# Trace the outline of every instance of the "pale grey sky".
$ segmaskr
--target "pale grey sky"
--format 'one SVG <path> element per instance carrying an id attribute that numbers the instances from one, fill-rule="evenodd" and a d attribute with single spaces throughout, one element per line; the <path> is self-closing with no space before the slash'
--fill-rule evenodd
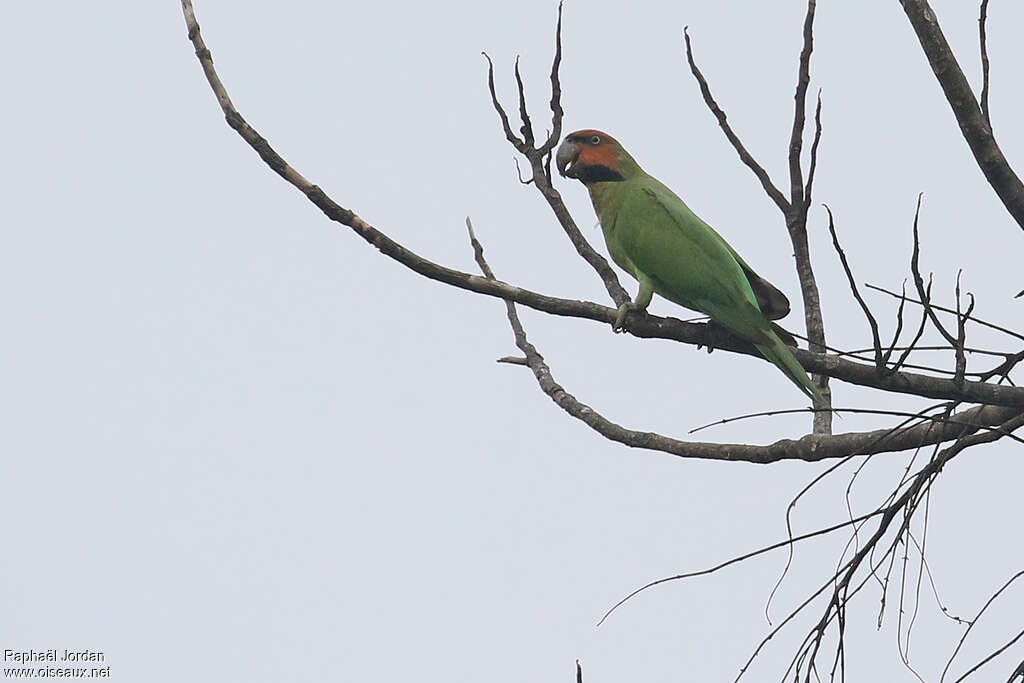
<path id="1" fill-rule="evenodd" d="M 515 351 L 501 302 L 431 283 L 379 255 L 274 175 L 225 124 L 187 40 L 178 2 L 13 3 L 2 43 L 5 145 L 0 364 L 3 579 L 0 585 L 0 649 L 102 649 L 117 681 L 572 681 L 578 657 L 588 682 L 730 681 L 767 630 L 764 603 L 786 559 L 778 552 L 709 577 L 652 589 L 594 629 L 600 615 L 626 592 L 656 577 L 702 568 L 785 536 L 785 505 L 825 464 L 748 465 L 690 461 L 609 444 L 551 404 L 525 369 L 493 362 Z M 545 119 L 556 2 L 400 4 L 197 0 L 197 12 L 220 73 L 241 113 L 302 173 L 386 233 L 435 261 L 474 271 L 462 221 L 469 214 L 499 278 L 561 296 L 604 300 L 602 286 L 574 252 L 535 190 L 521 186 L 485 89 L 484 49 L 494 58 L 502 96 L 511 104 L 513 57 L 519 53 L 538 128 Z M 683 59 L 682 27 L 689 25 L 697 58 L 738 133 L 782 185 L 804 2 L 569 2 L 565 5 L 563 82 L 566 130 L 593 126 L 610 132 L 795 301 L 792 328 L 801 320 L 797 284 L 782 220 L 707 113 Z M 1021 233 L 982 179 L 896 0 L 819 4 L 811 88 L 823 88 L 825 126 L 815 200 L 830 204 L 858 279 L 898 289 L 907 272 L 914 202 L 925 192 L 921 221 L 925 266 L 947 298 L 959 267 L 981 315 L 1014 326 L 1022 317 Z M 805 405 L 799 393 L 764 361 L 613 334 L 607 326 L 522 312 L 527 331 L 570 392 L 624 425 L 678 435 L 711 420 L 752 411 Z M 1019 530 L 1020 448 L 1005 442 L 969 452 L 946 469 L 932 495 L 928 547 L 932 574 L 950 612 L 967 617 L 1024 562 Z M 1006 156 L 1024 166 L 1023 104 L 1016 77 L 1024 8 L 998 0 L 990 6 L 993 123 Z M 848 680 L 916 681 L 898 659 L 894 612 L 876 632 L 877 592 L 864 592 L 849 610 Z M 816 205 L 809 220 L 829 341 L 844 348 L 871 342 L 828 241 L 822 209 Z M 925 592 L 910 658 L 925 680 L 935 680 L 962 629 L 940 616 Z M 837 561 L 845 537 L 803 546 L 771 609 L 776 621 Z M 980 624 L 953 669 L 958 673 L 1021 629 L 1019 585 Z M 979 83 L 976 2 L 934 0 L 937 13 L 972 82 Z M 735 423 L 703 434 L 706 439 L 763 443 L 802 434 L 810 420 L 802 416 Z M 794 511 L 798 532 L 844 519 L 846 475 L 825 484 Z M 873 508 L 911 455 L 881 456 L 852 492 L 855 511 Z M 777 680 L 818 609 L 770 644 L 747 680 Z M 584 188 L 561 180 L 558 186 L 590 240 L 604 250 Z M 907 408 L 922 404 L 833 384 L 837 405 Z M 849 431 L 896 422 L 847 414 L 836 428 Z M 1004 680 L 1021 645 L 976 679 Z M 892 303 L 872 295 L 889 335 Z M 690 314 L 656 299 L 653 311 L 683 317 Z"/>

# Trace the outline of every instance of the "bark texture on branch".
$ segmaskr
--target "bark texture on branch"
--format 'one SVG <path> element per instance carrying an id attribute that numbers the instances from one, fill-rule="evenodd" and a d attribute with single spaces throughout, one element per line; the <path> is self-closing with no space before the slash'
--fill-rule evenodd
<path id="1" fill-rule="evenodd" d="M 922 48 L 954 114 L 962 133 L 986 179 L 1015 221 L 1024 230 L 1024 185 L 1008 162 L 997 144 L 985 112 L 979 104 L 939 25 L 936 15 L 926 0 L 899 0 L 918 38 Z"/>

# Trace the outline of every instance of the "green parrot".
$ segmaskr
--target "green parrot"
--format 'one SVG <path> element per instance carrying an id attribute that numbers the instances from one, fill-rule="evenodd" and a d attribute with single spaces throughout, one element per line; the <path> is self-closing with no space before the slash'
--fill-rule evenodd
<path id="1" fill-rule="evenodd" d="M 645 311 L 655 292 L 675 303 L 710 316 L 711 320 L 752 344 L 769 361 L 775 365 L 812 400 L 822 395 L 779 335 L 789 335 L 770 322 L 789 314 L 789 301 L 783 293 L 755 273 L 719 234 L 692 212 L 680 198 L 658 180 L 647 174 L 614 138 L 598 130 L 581 130 L 568 135 L 556 152 L 556 165 L 563 176 L 580 180 L 589 191 L 610 254 L 614 262 L 638 280 L 640 287 L 634 302 L 621 305 L 614 327 L 620 330 L 629 310 Z"/>

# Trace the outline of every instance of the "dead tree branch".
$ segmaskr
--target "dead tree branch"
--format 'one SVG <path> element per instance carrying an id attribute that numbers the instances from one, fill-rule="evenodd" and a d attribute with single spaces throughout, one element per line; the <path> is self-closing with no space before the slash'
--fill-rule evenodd
<path id="1" fill-rule="evenodd" d="M 979 45 L 981 57 L 982 71 L 982 87 L 980 99 L 980 107 L 985 121 L 991 131 L 991 121 L 989 109 L 989 79 L 990 65 L 987 47 L 987 40 L 986 31 L 988 0 L 982 0 L 980 5 L 979 20 Z"/>
<path id="2" fill-rule="evenodd" d="M 1024 230 L 1024 185 L 1004 156 L 997 143 L 988 122 L 987 116 L 979 104 L 939 25 L 937 18 L 927 0 L 899 0 L 916 34 L 931 67 L 949 103 L 963 135 L 969 146 L 981 171 L 1014 220 Z"/>
<path id="3" fill-rule="evenodd" d="M 877 321 L 861 295 L 844 251 L 839 242 L 831 209 L 825 205 L 828 216 L 828 228 L 832 238 L 833 246 L 839 257 L 853 295 L 862 310 L 869 325 L 873 342 L 874 358 L 876 367 L 881 371 L 885 370 L 891 349 L 883 354 Z"/>
<path id="4" fill-rule="evenodd" d="M 616 309 L 589 302 L 551 297 L 497 281 L 451 269 L 429 261 L 386 236 L 350 210 L 339 205 L 289 165 L 236 110 L 214 68 L 210 52 L 203 42 L 190 0 L 182 0 L 190 40 L 228 122 L 274 171 L 304 194 L 332 220 L 346 225 L 384 254 L 424 276 L 463 289 L 520 303 L 545 312 L 609 323 L 615 320 Z M 543 372 L 540 378 L 561 407 L 609 439 L 634 447 L 663 451 L 682 456 L 767 463 L 780 459 L 816 460 L 846 456 L 855 453 L 910 449 L 939 438 L 949 439 L 963 433 L 964 427 L 949 424 L 944 431 L 907 431 L 876 443 L 882 430 L 858 434 L 843 434 L 828 438 L 810 436 L 797 441 L 784 440 L 768 446 L 692 443 L 651 433 L 625 429 L 578 402 Z M 948 380 L 905 372 L 882 377 L 871 366 L 796 349 L 797 359 L 813 372 L 876 388 L 935 398 L 990 404 L 1004 408 L 980 408 L 959 418 L 961 422 L 975 420 L 980 425 L 996 424 L 1015 412 L 1014 406 L 1024 406 L 1024 389 L 968 381 L 959 386 Z M 707 326 L 649 315 L 636 317 L 628 328 L 637 337 L 658 337 L 695 344 L 706 343 Z M 567 217 L 562 226 L 573 225 L 566 209 L 543 175 L 540 153 L 551 139 L 531 156 L 535 181 L 558 214 Z M 750 354 L 755 352 L 742 342 L 715 339 L 716 348 Z"/>
<path id="5" fill-rule="evenodd" d="M 1004 585 L 992 594 L 975 616 L 968 624 L 968 627 L 962 635 L 945 666 L 940 679 L 940 683 L 944 680 L 952 664 L 962 647 L 968 636 L 981 617 L 998 598 L 1005 591 L 1018 579 L 1024 576 L 1024 569 L 1013 575 Z"/>
<path id="6" fill-rule="evenodd" d="M 606 438 L 633 448 L 659 451 L 682 457 L 766 464 L 783 460 L 839 460 L 794 498 L 789 510 L 808 489 L 857 455 L 869 456 L 854 472 L 854 479 L 874 454 L 933 447 L 931 459 L 915 473 L 916 452 L 891 493 L 871 513 L 854 516 L 848 489 L 848 521 L 795 537 L 787 514 L 788 539 L 706 569 L 652 582 L 640 590 L 669 581 L 708 574 L 759 554 L 841 529 L 853 531 L 831 577 L 781 621 L 757 647 L 740 676 L 771 638 L 822 595 L 827 599 L 823 612 L 789 665 L 797 680 L 811 681 L 827 633 L 835 632 L 837 643 L 830 674 L 845 674 L 846 606 L 872 580 L 880 586 L 882 610 L 900 546 L 904 560 L 898 572 L 901 616 L 896 630 L 900 654 L 909 668 L 909 636 L 918 609 L 907 623 L 907 644 L 899 644 L 910 546 L 920 554 L 915 599 L 919 596 L 923 572 L 931 573 L 924 559 L 930 486 L 946 464 L 966 449 L 1006 437 L 1021 440 L 1012 433 L 1024 425 L 1024 388 L 1013 386 L 1008 376 L 1024 358 L 1024 351 L 1009 353 L 972 349 L 966 345 L 967 323 L 984 325 L 1024 341 L 1024 335 L 973 317 L 974 297 L 962 311 L 958 275 L 955 310 L 932 303 L 931 280 L 926 283 L 920 271 L 919 198 L 914 220 L 911 268 L 919 299 L 877 288 L 899 299 L 896 333 L 884 352 L 876 319 L 861 296 L 829 212 L 829 228 L 851 288 L 868 321 L 873 342 L 874 364 L 827 354 L 817 288 L 809 257 L 806 226 L 822 130 L 820 92 L 815 112 L 815 130 L 805 182 L 801 163 L 812 50 L 815 0 L 809 0 L 804 23 L 789 151 L 790 197 L 783 195 L 733 132 L 694 61 L 689 35 L 685 34 L 687 59 L 707 104 L 740 157 L 784 215 L 794 249 L 804 302 L 810 350 L 793 350 L 797 359 L 827 389 L 826 377 L 877 389 L 948 401 L 916 413 L 855 409 L 849 411 L 910 416 L 894 428 L 831 435 L 830 404 L 815 407 L 815 433 L 796 440 L 784 439 L 768 445 L 722 444 L 686 441 L 617 424 L 578 399 L 557 382 L 543 356 L 528 339 L 517 312 L 516 303 L 551 314 L 611 324 L 616 318 L 618 305 L 630 299 L 609 264 L 584 238 L 552 184 L 549 158 L 561 135 L 561 6 L 559 10 L 551 75 L 551 131 L 539 145 L 527 107 L 525 87 L 517 57 L 513 70 L 517 92 L 518 134 L 495 92 L 493 63 L 488 60 L 488 89 L 506 138 L 529 163 L 530 173 L 521 182 L 534 185 L 546 200 L 576 251 L 599 275 L 616 307 L 546 295 L 497 280 L 468 219 L 467 228 L 480 276 L 445 267 L 414 253 L 333 200 L 285 161 L 236 109 L 215 70 L 212 57 L 201 36 L 191 0 L 181 0 L 189 38 L 227 122 L 272 170 L 301 192 L 331 220 L 347 226 L 383 254 L 431 280 L 505 300 L 507 317 L 522 356 L 501 358 L 501 362 L 529 367 L 542 391 L 567 414 Z M 985 37 L 986 0 L 982 1 L 980 25 L 984 78 L 981 106 L 974 99 L 925 0 L 901 0 L 983 172 L 1023 228 L 1024 192 L 992 140 L 988 108 L 988 65 Z M 639 338 L 660 338 L 758 356 L 750 345 L 704 324 L 646 315 L 630 317 L 627 330 Z M 916 366 L 944 377 L 901 371 L 914 351 L 929 321 L 956 354 L 954 371 Z M 923 307 L 920 330 L 892 367 L 888 364 L 902 333 L 904 305 L 909 302 Z M 966 372 L 967 352 L 1002 356 L 1003 362 L 988 372 Z M 1023 638 L 1023 631 L 963 675 L 961 680 Z M 925 522 L 919 540 L 911 525 L 923 501 Z M 955 334 L 942 323 L 939 313 L 956 315 Z M 985 604 L 972 624 L 1018 576 L 1019 572 Z M 1024 673 L 1024 663 L 1011 674 L 1011 680 Z M 977 404 L 954 412 L 962 402 Z M 583 678 L 577 661 L 577 680 Z"/>
<path id="7" fill-rule="evenodd" d="M 997 440 L 1024 426 L 1024 413 L 1011 418 L 990 432 L 962 437 L 936 454 L 927 465 L 914 475 L 908 487 L 891 503 L 875 510 L 880 514 L 877 527 L 861 548 L 836 573 L 823 587 L 814 593 L 762 641 L 748 662 L 747 667 L 767 643 L 788 621 L 803 609 L 826 588 L 831 585 L 832 591 L 820 620 L 812 629 L 791 665 L 796 680 L 811 681 L 812 674 L 816 675 L 816 660 L 827 629 L 833 622 L 837 623 L 836 663 L 841 662 L 844 656 L 843 632 L 847 605 L 873 575 L 873 570 L 868 572 L 862 581 L 851 590 L 852 585 L 863 562 L 873 554 L 896 520 L 901 518 L 893 538 L 887 545 L 882 557 L 892 556 L 900 544 L 906 544 L 910 533 L 910 523 L 920 502 L 927 493 L 936 476 L 951 460 L 968 448 Z M 991 656 L 992 658 L 1015 641 L 1010 642 Z"/>
<path id="8" fill-rule="evenodd" d="M 772 181 L 767 172 L 753 157 L 742 143 L 729 124 L 725 113 L 714 99 L 707 82 L 694 60 L 690 38 L 687 26 L 684 30 L 684 37 L 688 62 L 692 73 L 698 84 L 706 104 L 716 118 L 725 135 L 736 151 L 742 161 L 756 176 L 767 194 L 784 214 L 788 214 L 790 210 L 790 203 Z"/>
<path id="9" fill-rule="evenodd" d="M 577 252 L 597 273 L 617 307 L 630 299 L 607 260 L 591 246 L 579 229 L 557 191 L 552 185 L 550 169 L 550 152 L 558 144 L 561 134 L 563 111 L 560 103 L 561 91 L 559 72 L 562 53 L 561 39 L 562 19 L 562 6 L 560 2 L 556 27 L 555 50 L 550 77 L 551 91 L 552 130 L 546 140 L 538 147 L 534 146 L 532 125 L 526 106 L 524 86 L 519 71 L 517 58 L 514 69 L 518 95 L 518 102 L 523 138 L 519 138 L 512 130 L 508 115 L 498 98 L 495 87 L 493 61 L 484 53 L 488 66 L 487 83 L 492 105 L 498 115 L 507 140 L 529 163 L 532 174 L 523 184 L 533 184 L 545 199 Z"/>
<path id="10" fill-rule="evenodd" d="M 742 161 L 759 179 L 765 191 L 782 212 L 794 251 L 795 264 L 801 289 L 809 350 L 823 354 L 827 348 L 821 311 L 820 297 L 810 258 L 806 225 L 821 134 L 821 102 L 819 93 L 815 114 L 815 131 L 807 180 L 805 186 L 801 160 L 806 114 L 806 96 L 810 80 L 810 60 L 813 49 L 813 25 L 816 1 L 809 0 L 802 31 L 803 43 L 799 60 L 797 81 L 794 99 L 794 114 L 789 143 L 788 165 L 790 177 L 790 196 L 788 200 L 774 184 L 764 169 L 751 155 L 728 123 L 726 114 L 715 100 L 706 79 L 696 64 L 688 31 L 684 29 L 687 61 L 700 89 L 705 102 Z M 815 372 L 814 380 L 820 387 L 825 400 L 816 402 L 813 429 L 816 434 L 830 434 L 832 426 L 831 397 L 827 376 Z"/>

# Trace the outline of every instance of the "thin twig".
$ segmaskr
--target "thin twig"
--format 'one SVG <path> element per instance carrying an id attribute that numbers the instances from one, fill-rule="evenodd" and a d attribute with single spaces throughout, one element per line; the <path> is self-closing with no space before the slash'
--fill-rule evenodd
<path id="1" fill-rule="evenodd" d="M 892 341 L 883 355 L 883 364 L 887 365 L 894 351 L 898 349 L 897 345 L 903 330 L 904 322 L 904 313 L 906 301 L 906 280 L 904 279 L 901 288 L 901 293 L 900 300 L 896 314 L 896 325 Z M 906 355 L 915 350 L 914 346 L 920 338 L 920 333 L 915 338 L 910 346 L 899 350 L 908 351 Z"/>
<path id="2" fill-rule="evenodd" d="M 910 265 L 913 278 L 920 299 L 919 303 L 923 306 L 933 325 L 954 349 L 956 345 L 956 337 L 946 330 L 933 309 L 930 299 L 930 284 L 926 287 L 920 271 L 920 252 L 919 219 L 923 193 L 919 193 L 914 216 L 912 232 L 913 240 L 913 246 Z"/>
<path id="3" fill-rule="evenodd" d="M 1004 156 L 997 143 L 987 120 L 964 74 L 943 34 L 936 17 L 927 0 L 899 0 L 906 14 L 959 125 L 960 129 L 972 152 L 981 171 L 1008 211 L 1020 227 L 1024 229 L 1024 185 Z"/>
<path id="4" fill-rule="evenodd" d="M 987 381 L 995 376 L 1006 378 L 1011 371 L 1022 361 L 1024 361 L 1024 351 L 1020 351 L 1012 354 L 1004 354 L 1004 361 L 994 368 L 986 372 L 978 373 L 978 376 L 981 381 Z"/>
<path id="5" fill-rule="evenodd" d="M 785 197 L 773 183 L 765 170 L 753 157 L 745 147 L 728 123 L 726 114 L 715 100 L 705 78 L 696 64 L 693 56 L 691 42 L 688 32 L 688 27 L 684 27 L 684 36 L 687 58 L 692 74 L 697 81 L 704 100 L 706 104 L 716 118 L 724 133 L 744 164 L 755 174 L 765 191 L 783 213 L 788 213 L 790 209 L 789 201 Z"/>
<path id="6" fill-rule="evenodd" d="M 837 413 L 864 414 L 919 418 L 939 424 L 946 424 L 959 425 L 965 427 L 996 430 L 996 427 L 988 426 L 980 426 L 971 421 L 965 422 L 945 417 L 940 418 L 904 411 L 845 407 L 834 407 L 830 409 Z M 793 414 L 815 412 L 815 408 L 802 408 L 798 409 L 784 409 L 759 412 L 724 418 L 691 429 L 686 433 L 691 434 L 713 427 L 754 418 Z M 1006 437 L 1024 444 L 1024 439 L 1011 434 Z"/>
<path id="7" fill-rule="evenodd" d="M 810 60 L 813 49 L 813 24 L 816 0 L 809 0 L 803 26 L 803 43 L 799 59 L 798 75 L 794 100 L 794 114 L 789 146 L 789 167 L 791 190 L 790 207 L 798 207 L 806 216 L 805 207 L 801 160 L 806 108 L 806 95 L 810 80 Z"/>
<path id="8" fill-rule="evenodd" d="M 959 683 L 978 670 L 990 661 L 1001 654 L 1013 645 L 1024 636 L 1024 630 L 1022 630 L 1010 640 L 987 656 L 957 679 L 954 683 Z M 1010 678 L 1016 677 L 1016 672 Z"/>
<path id="9" fill-rule="evenodd" d="M 552 96 L 550 105 L 552 112 L 552 131 L 539 149 L 534 147 L 532 124 L 526 107 L 525 90 L 518 66 L 518 58 L 514 71 L 517 87 L 519 109 L 524 139 L 518 138 L 512 131 L 508 115 L 498 98 L 495 87 L 493 61 L 484 53 L 488 63 L 487 84 L 492 105 L 498 115 L 507 141 L 529 161 L 532 177 L 524 181 L 520 176 L 521 183 L 534 185 L 546 200 L 577 252 L 597 273 L 617 307 L 630 300 L 629 295 L 621 285 L 616 274 L 605 258 L 592 247 L 579 229 L 557 191 L 551 184 L 550 153 L 560 136 L 563 113 L 560 102 L 561 89 L 559 75 L 561 51 L 562 6 L 560 3 L 556 28 L 555 49 L 551 74 Z"/>
<path id="10" fill-rule="evenodd" d="M 559 1 L 555 35 L 555 50 L 550 74 L 551 92 L 551 97 L 549 105 L 552 113 L 552 128 L 548 137 L 538 150 L 543 155 L 549 154 L 558 143 L 561 137 L 562 121 L 564 113 L 560 102 L 561 92 L 560 77 L 559 73 L 562 56 L 561 34 L 562 30 L 563 2 Z M 550 172 L 548 172 L 548 180 L 550 185 Z"/>
<path id="11" fill-rule="evenodd" d="M 743 561 L 789 545 L 793 543 L 828 534 L 851 525 L 852 521 L 845 521 L 837 524 L 771 544 L 746 553 L 705 569 L 666 577 L 652 581 L 636 589 L 621 599 L 606 612 L 597 623 L 598 628 L 620 607 L 637 595 L 653 587 L 669 582 L 711 574 L 724 568 Z M 880 511 L 875 511 L 854 519 L 853 523 L 868 519 L 884 513 Z"/>
<path id="12" fill-rule="evenodd" d="M 966 372 L 966 355 L 964 349 L 966 341 L 966 323 L 974 309 L 975 301 L 973 294 L 969 293 L 970 302 L 965 314 L 961 315 L 961 292 L 960 281 L 962 271 L 958 271 L 955 289 L 957 324 L 957 338 L 954 346 L 955 352 L 955 369 L 954 382 L 962 383 Z"/>
<path id="13" fill-rule="evenodd" d="M 998 597 L 1018 579 L 1024 576 L 1024 570 L 1021 570 L 1008 579 L 996 592 L 991 595 L 973 619 L 970 620 L 967 628 L 962 635 L 945 666 L 940 678 L 940 683 L 944 680 L 955 658 L 960 651 L 969 634 L 981 617 Z"/>
<path id="14" fill-rule="evenodd" d="M 981 58 L 983 82 L 980 100 L 980 106 L 983 118 L 991 131 L 991 121 L 989 109 L 989 76 L 990 66 L 987 48 L 986 23 L 987 17 L 987 9 L 989 0 L 982 0 L 980 4 L 979 29 L 979 42 Z"/>
<path id="15" fill-rule="evenodd" d="M 854 297 L 860 306 L 866 318 L 870 328 L 873 342 L 875 363 L 880 372 L 885 369 L 885 365 L 877 321 L 861 295 L 844 251 L 841 246 L 836 231 L 832 212 L 828 205 L 823 205 L 828 215 L 828 228 L 832 238 L 833 246 L 839 257 Z"/>
<path id="16" fill-rule="evenodd" d="M 842 618 L 842 614 L 849 599 L 854 594 L 848 593 L 849 584 L 860 565 L 887 532 L 897 513 L 904 509 L 905 513 L 890 549 L 894 548 L 896 543 L 909 528 L 913 510 L 930 483 L 948 462 L 969 447 L 994 441 L 1024 425 L 1024 415 L 1019 415 L 1002 424 L 998 430 L 982 435 L 976 434 L 961 438 L 935 456 L 921 471 L 916 474 L 912 483 L 895 502 L 885 508 L 876 530 L 861 549 L 834 577 L 837 582 L 822 617 L 812 631 L 813 636 L 810 647 L 809 666 L 813 666 L 825 630 L 834 618 Z M 778 630 L 777 628 L 763 640 L 741 671 L 741 675 L 768 641 Z M 797 611 L 808 605 L 806 600 Z M 842 647 L 841 639 L 838 647 Z"/>
<path id="17" fill-rule="evenodd" d="M 517 55 L 514 66 L 514 74 L 517 86 L 520 118 L 522 123 L 521 131 L 525 145 L 532 148 L 534 144 L 534 136 L 532 124 L 527 109 L 525 90 L 519 67 L 519 56 Z M 492 72 L 493 68 L 488 70 Z"/>
<path id="18" fill-rule="evenodd" d="M 815 113 L 815 132 L 811 148 L 808 175 L 806 186 L 804 193 L 804 212 L 806 213 L 810 206 L 812 192 L 817 166 L 818 150 L 822 133 L 822 122 L 821 118 L 822 104 L 821 89 L 819 88 L 817 95 Z"/>
<path id="19" fill-rule="evenodd" d="M 519 152 L 524 152 L 527 147 L 525 141 L 517 137 L 512 130 L 508 116 L 497 97 L 494 79 L 494 68 L 492 58 L 485 52 L 481 52 L 488 64 L 488 70 L 487 83 L 493 106 L 499 116 L 506 138 Z"/>
<path id="20" fill-rule="evenodd" d="M 1008 335 L 1016 339 L 1024 341 L 1024 334 L 1019 333 L 1002 326 L 997 325 L 972 315 L 967 320 L 980 326 L 995 330 Z M 865 287 L 888 295 L 900 299 L 900 295 L 882 287 L 873 284 L 865 283 Z M 929 301 L 929 306 L 935 311 L 951 314 L 957 314 L 955 310 L 934 303 Z M 923 305 L 922 301 L 907 297 L 907 301 L 914 304 Z"/>

